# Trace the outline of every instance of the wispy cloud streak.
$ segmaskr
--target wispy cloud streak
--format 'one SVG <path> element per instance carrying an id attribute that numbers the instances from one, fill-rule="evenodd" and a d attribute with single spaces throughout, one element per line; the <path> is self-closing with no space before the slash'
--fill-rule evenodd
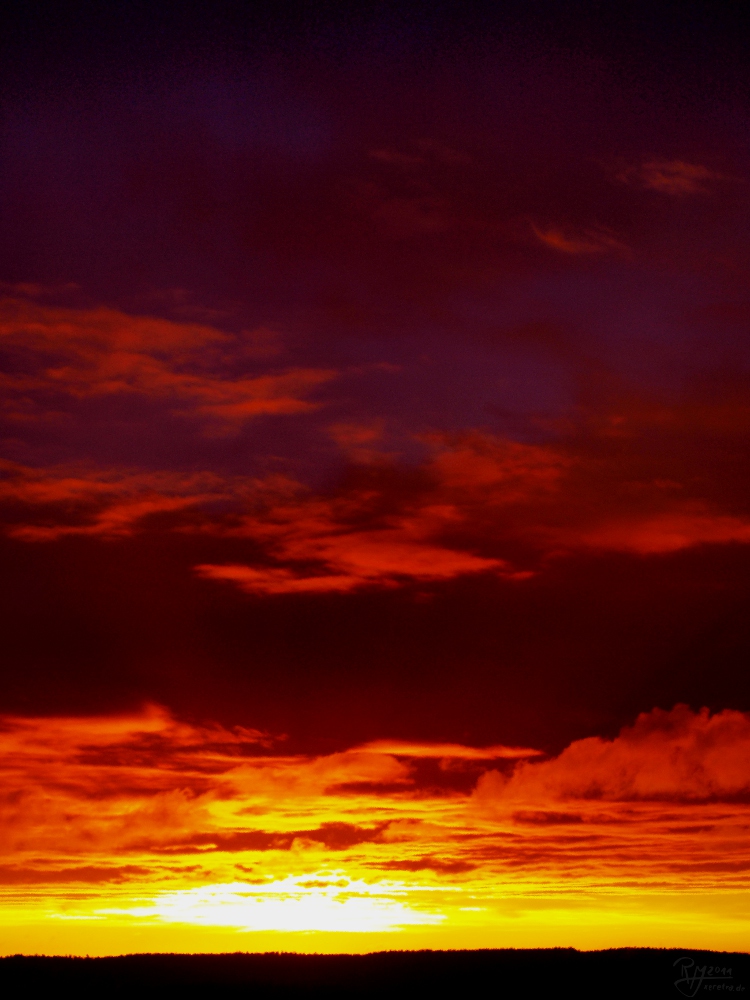
<path id="1" fill-rule="evenodd" d="M 253 337 L 247 337 L 247 351 L 238 339 L 210 326 L 143 316 L 131 316 L 110 308 L 75 309 L 42 305 L 18 299 L 0 301 L 0 345 L 17 356 L 16 373 L 3 376 L 2 386 L 8 394 L 35 395 L 41 408 L 58 395 L 76 400 L 122 395 L 139 396 L 165 404 L 174 415 L 194 418 L 227 429 L 255 416 L 306 413 L 317 405 L 307 398 L 313 390 L 337 376 L 333 369 L 292 367 L 248 375 L 237 371 L 238 359 L 246 368 L 253 358 Z M 11 417 L 15 414 L 12 398 L 6 406 Z M 19 416 L 29 414 L 19 407 Z"/>

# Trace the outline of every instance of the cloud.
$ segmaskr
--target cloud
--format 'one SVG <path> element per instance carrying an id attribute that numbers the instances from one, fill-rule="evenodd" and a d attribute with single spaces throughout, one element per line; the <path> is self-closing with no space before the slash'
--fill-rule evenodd
<path id="1" fill-rule="evenodd" d="M 476 573 L 519 582 L 545 571 L 552 560 L 578 553 L 622 552 L 642 556 L 666 555 L 697 546 L 750 544 L 750 522 L 743 473 L 733 458 L 747 428 L 747 408 L 742 398 L 731 404 L 689 400 L 664 407 L 626 398 L 600 407 L 581 408 L 574 419 L 544 430 L 547 440 L 533 445 L 479 430 L 448 434 L 422 434 L 418 442 L 429 453 L 419 466 L 410 468 L 376 450 L 382 428 L 378 422 L 337 424 L 328 429 L 350 453 L 351 465 L 336 487 L 317 492 L 280 475 L 257 478 L 202 472 L 185 473 L 64 465 L 36 468 L 7 461 L 0 466 L 0 501 L 4 506 L 6 534 L 24 541 L 52 541 L 66 536 L 125 537 L 141 530 L 177 531 L 252 542 L 258 556 L 250 563 L 246 554 L 198 561 L 194 571 L 203 579 L 230 583 L 249 593 L 265 595 L 347 593 L 363 589 L 438 584 Z"/>
<path id="2" fill-rule="evenodd" d="M 468 747 L 455 744 L 443 744 L 413 743 L 405 741 L 385 740 L 379 740 L 363 745 L 360 749 L 365 752 L 373 752 L 415 758 L 474 760 L 519 759 L 539 755 L 540 751 L 534 749 L 499 745 L 482 748 Z"/>
<path id="3" fill-rule="evenodd" d="M 630 168 L 618 175 L 618 179 L 629 184 L 673 196 L 681 196 L 710 193 L 712 182 L 727 180 L 725 176 L 700 164 L 694 164 L 679 160 L 656 160 L 646 162 L 638 167 Z"/>
<path id="4" fill-rule="evenodd" d="M 101 866 L 83 865 L 64 869 L 44 868 L 35 869 L 6 865 L 0 867 L 0 885 L 32 885 L 37 884 L 48 885 L 78 883 L 121 883 L 138 876 L 147 876 L 150 872 L 149 868 L 133 865 L 111 866 Z"/>
<path id="5" fill-rule="evenodd" d="M 241 565 L 221 565 L 203 564 L 195 567 L 195 571 L 204 578 L 234 582 L 249 593 L 272 594 L 338 592 L 343 593 L 365 586 L 387 587 L 410 581 L 442 581 L 466 574 L 492 571 L 501 572 L 509 566 L 503 560 L 483 558 L 470 554 L 423 544 L 400 541 L 398 531 L 389 534 L 353 535 L 327 544 L 318 539 L 311 543 L 315 548 L 315 558 L 332 572 L 322 574 L 271 568 L 258 569 Z M 287 548 L 285 555 L 295 555 Z"/>
<path id="6" fill-rule="evenodd" d="M 294 877 L 319 888 L 371 879 L 373 871 L 411 873 L 411 882 L 399 890 L 410 895 L 446 883 L 461 888 L 463 905 L 491 905 L 497 883 L 519 898 L 538 891 L 540 876 L 559 893 L 590 891 L 592 885 L 625 884 L 645 892 L 652 883 L 679 888 L 689 872 L 720 890 L 738 886 L 750 864 L 741 830 L 750 807 L 750 716 L 734 711 L 693 713 L 684 706 L 645 713 L 613 740 L 592 737 L 574 742 L 555 758 L 534 762 L 527 758 L 534 751 L 499 746 L 484 748 L 384 740 L 321 757 L 282 753 L 283 742 L 255 729 L 183 722 L 153 705 L 141 712 L 115 716 L 52 718 L 4 717 L 0 722 L 3 779 L 0 788 L 0 882 L 29 899 L 77 893 L 86 882 L 88 899 L 110 907 L 114 885 L 120 898 L 149 899 L 158 891 L 175 891 L 231 881 L 258 864 L 264 873 L 252 893 L 262 895 L 264 881 Z M 472 762 L 479 768 L 476 788 L 456 791 L 420 784 L 416 764 L 426 754 Z M 507 759 L 503 773 L 497 771 L 496 759 Z"/>
<path id="7" fill-rule="evenodd" d="M 594 737 L 574 742 L 556 758 L 539 763 L 521 762 L 510 778 L 491 772 L 481 778 L 475 794 L 478 801 L 555 803 L 564 802 L 692 802 L 750 800 L 750 715 L 729 709 L 713 715 L 705 708 L 696 714 L 683 704 L 668 712 L 657 708 L 639 716 L 633 726 L 627 727 L 613 740 Z"/>
<path id="8" fill-rule="evenodd" d="M 228 430 L 256 416 L 307 413 L 318 407 L 307 398 L 313 390 L 337 376 L 330 368 L 293 368 L 249 375 L 235 373 L 238 360 L 264 359 L 268 364 L 268 331 L 251 332 L 242 341 L 207 325 L 130 315 L 109 308 L 79 309 L 45 306 L 18 299 L 0 300 L 0 343 L 25 363 L 18 365 L 23 374 L 4 376 L 5 391 L 33 397 L 43 413 L 53 397 L 63 395 L 73 400 L 133 394 L 169 405 L 171 414 L 197 419 Z"/>
<path id="9" fill-rule="evenodd" d="M 475 870 L 477 866 L 469 862 L 461 861 L 448 861 L 430 856 L 409 860 L 400 860 L 385 862 L 380 865 L 380 869 L 391 871 L 391 870 L 416 872 L 428 870 L 441 874 L 463 874 Z"/>
<path id="10" fill-rule="evenodd" d="M 0 503 L 16 509 L 15 518 L 10 512 L 6 518 L 6 534 L 25 541 L 52 541 L 67 536 L 123 537 L 130 535 L 155 515 L 172 514 L 225 502 L 235 502 L 252 494 L 259 484 L 247 478 L 237 477 L 226 479 L 210 472 L 187 474 L 120 469 L 95 469 L 78 466 L 59 466 L 42 469 L 35 469 L 9 462 L 0 462 Z"/>
<path id="11" fill-rule="evenodd" d="M 750 519 L 700 512 L 694 504 L 659 516 L 639 521 L 621 521 L 603 525 L 589 532 L 581 532 L 576 539 L 577 544 L 601 550 L 631 552 L 644 555 L 672 552 L 703 544 L 724 544 L 734 542 L 746 544 L 750 542 Z"/>
<path id="12" fill-rule="evenodd" d="M 417 477 L 381 460 L 363 464 L 341 489 L 328 496 L 299 492 L 215 530 L 224 535 L 253 539 L 266 553 L 264 562 L 253 565 L 232 562 L 200 564 L 195 571 L 205 579 L 226 580 L 254 594 L 348 592 L 364 587 L 392 587 L 411 582 L 434 583 L 480 572 L 519 582 L 543 570 L 549 559 L 581 552 L 625 552 L 643 556 L 672 553 L 698 545 L 750 544 L 750 517 L 737 510 L 725 511 L 726 496 L 711 497 L 711 481 L 690 471 L 696 462 L 693 421 L 711 424 L 711 413 L 696 415 L 687 407 L 650 413 L 634 406 L 609 415 L 594 414 L 554 441 L 540 445 L 519 443 L 481 432 L 424 436 L 423 441 L 433 452 Z M 650 454 L 655 439 L 660 450 Z"/>
<path id="13" fill-rule="evenodd" d="M 463 494 L 465 498 L 494 505 L 509 505 L 541 499 L 558 493 L 564 484 L 565 475 L 576 462 L 576 458 L 553 446 L 521 443 L 479 431 L 470 431 L 451 435 L 433 435 L 425 438 L 426 443 L 433 447 L 433 456 L 430 467 L 441 490 L 457 499 Z"/>
<path id="14" fill-rule="evenodd" d="M 377 447 L 383 438 L 385 421 L 377 420 L 366 423 L 348 422 L 339 422 L 328 427 L 328 432 L 331 437 L 352 462 L 367 464 L 388 457 Z"/>
<path id="15" fill-rule="evenodd" d="M 370 158 L 390 166 L 408 169 L 423 167 L 429 164 L 439 163 L 451 166 L 467 166 L 472 162 L 470 156 L 462 151 L 455 149 L 437 141 L 428 139 L 416 140 L 414 145 L 419 150 L 419 154 L 403 152 L 395 149 L 381 148 L 370 150 L 368 154 Z"/>
<path id="16" fill-rule="evenodd" d="M 189 853 L 191 849 L 204 853 L 208 851 L 235 852 L 280 850 L 289 852 L 296 846 L 318 844 L 329 850 L 339 851 L 367 843 L 381 843 L 387 822 L 368 828 L 336 821 L 325 823 L 316 829 L 296 830 L 279 833 L 270 833 L 260 830 L 249 830 L 231 833 L 209 833 L 195 834 L 183 842 L 158 850 L 170 852 Z"/>
<path id="17" fill-rule="evenodd" d="M 268 594 L 317 593 L 335 592 L 344 593 L 363 585 L 363 580 L 353 575 L 297 575 L 292 571 L 284 569 L 258 569 L 242 565 L 225 564 L 221 565 L 202 564 L 195 566 L 195 572 L 204 579 L 225 581 L 236 583 L 240 588 L 248 593 Z"/>
<path id="18" fill-rule="evenodd" d="M 476 432 L 433 439 L 435 453 L 429 467 L 437 483 L 431 503 L 451 505 L 481 536 L 504 556 L 520 544 L 535 550 L 543 558 L 588 550 L 631 553 L 640 555 L 665 554 L 701 545 L 746 544 L 750 541 L 750 516 L 739 486 L 742 475 L 732 457 L 747 429 L 746 403 L 710 405 L 689 400 L 670 407 L 648 407 L 636 400 L 622 400 L 618 406 L 583 411 L 575 422 L 560 426 L 556 438 L 542 445 L 527 445 Z"/>
<path id="19" fill-rule="evenodd" d="M 283 740 L 251 728 L 180 722 L 162 707 L 152 705 L 137 713 L 108 716 L 41 718 L 7 717 L 0 718 L 0 749 L 3 761 L 0 799 L 0 853 L 15 870 L 22 861 L 44 856 L 50 862 L 38 871 L 70 869 L 70 882 L 81 878 L 79 857 L 89 858 L 86 878 L 116 879 L 127 874 L 119 862 L 125 856 L 155 857 L 214 852 L 289 851 L 293 848 L 343 851 L 360 844 L 383 843 L 389 817 L 371 821 L 361 809 L 362 800 L 399 800 L 388 787 L 398 786 L 400 791 L 416 788 L 410 768 L 383 748 L 365 746 L 319 757 L 279 754 Z M 466 759 L 493 760 L 507 748 L 474 749 L 451 744 L 438 750 Z M 248 824 L 248 817 L 266 819 L 265 830 Z M 408 755 L 420 754 L 420 747 L 408 747 Z M 390 841 L 397 842 L 404 834 L 396 832 Z M 52 871 L 50 882 L 62 879 Z"/>
<path id="20" fill-rule="evenodd" d="M 423 157 L 405 153 L 389 149 L 381 148 L 371 150 L 368 155 L 373 159 L 391 166 L 410 168 L 416 167 L 424 165 L 426 161 Z"/>
<path id="21" fill-rule="evenodd" d="M 607 231 L 598 229 L 586 229 L 574 232 L 566 231 L 554 226 L 548 227 L 543 229 L 532 224 L 532 229 L 536 237 L 549 248 L 571 255 L 596 254 L 627 250 L 626 246 Z"/>
<path id="22" fill-rule="evenodd" d="M 263 546 L 276 564 L 253 566 L 238 564 L 200 564 L 195 572 L 207 579 L 232 581 L 248 592 L 265 594 L 345 592 L 362 587 L 390 587 L 411 582 L 439 582 L 474 573 L 489 573 L 513 579 L 527 579 L 530 573 L 497 556 L 478 552 L 483 543 L 479 534 L 487 521 L 497 521 L 498 510 L 555 491 L 567 460 L 539 447 L 499 441 L 477 434 L 430 441 L 437 453 L 421 484 L 404 491 L 408 480 L 395 469 L 379 463 L 363 469 L 367 478 L 330 498 L 307 494 L 269 507 L 255 515 L 242 517 L 234 527 L 216 527 L 221 534 L 252 539 Z M 497 527 L 488 536 L 497 536 Z"/>

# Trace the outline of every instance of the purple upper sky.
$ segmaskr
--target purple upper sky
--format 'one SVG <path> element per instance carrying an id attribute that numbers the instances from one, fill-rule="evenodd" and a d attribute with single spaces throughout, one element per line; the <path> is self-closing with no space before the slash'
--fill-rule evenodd
<path id="1" fill-rule="evenodd" d="M 268 725 L 304 741 L 413 737 L 557 745 L 589 732 L 611 731 L 638 711 L 680 702 L 747 709 L 748 433 L 750 426 L 748 82 L 740 9 L 688 4 L 628 11 L 595 4 L 377 5 L 357 13 L 335 4 L 177 9 L 122 3 L 104 12 L 65 4 L 7 15 L 0 85 L 0 355 L 6 633 L 12 660 L 5 709 L 83 712 L 156 699 L 176 711 Z"/>

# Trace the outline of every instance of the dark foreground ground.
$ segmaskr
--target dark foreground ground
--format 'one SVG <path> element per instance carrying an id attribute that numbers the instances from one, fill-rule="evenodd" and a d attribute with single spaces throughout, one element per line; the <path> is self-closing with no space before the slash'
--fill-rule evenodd
<path id="1" fill-rule="evenodd" d="M 95 959 L 33 956 L 15 956 L 0 959 L 0 997 L 51 996 L 108 997 L 170 996 L 241 997 L 336 997 L 445 996 L 474 998 L 535 997 L 650 998 L 739 994 L 750 998 L 750 954 L 658 949 L 622 949 L 583 953 L 572 949 L 508 950 L 389 952 L 364 955 L 233 954 L 211 955 L 147 954 Z"/>

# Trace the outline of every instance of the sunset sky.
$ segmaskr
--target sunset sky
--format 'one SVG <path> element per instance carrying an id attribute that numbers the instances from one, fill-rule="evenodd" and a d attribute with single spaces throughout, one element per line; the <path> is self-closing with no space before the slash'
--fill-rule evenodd
<path id="1" fill-rule="evenodd" d="M 750 75 L 741 4 L 509 3 L 12 4 L 0 20 L 0 637 L 0 953 L 112 954 L 136 951 L 364 951 L 390 948 L 685 946 L 747 950 L 750 933 Z"/>

